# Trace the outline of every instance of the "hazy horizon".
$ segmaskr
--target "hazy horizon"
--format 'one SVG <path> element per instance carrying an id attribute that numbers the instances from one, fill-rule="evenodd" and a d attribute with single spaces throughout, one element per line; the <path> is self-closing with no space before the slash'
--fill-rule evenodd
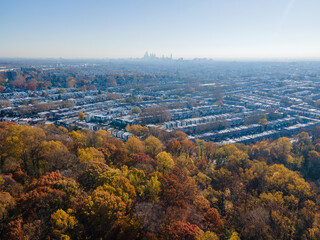
<path id="1" fill-rule="evenodd" d="M 175 61 L 181 60 L 186 61 L 192 61 L 199 60 L 219 62 L 285 62 L 283 63 L 290 62 L 320 62 L 320 57 L 308 58 L 309 57 L 293 58 L 286 57 L 272 58 L 268 58 L 264 57 L 258 58 L 219 58 L 197 57 L 190 58 L 178 57 L 180 58 L 172 56 L 172 60 Z M 132 57 L 117 57 L 112 58 L 110 57 L 1 57 L 0 55 L 0 60 L 64 60 L 69 61 L 84 60 L 95 61 L 93 60 L 102 61 L 118 61 L 122 60 L 125 61 L 142 60 L 158 62 L 151 59 L 143 59 L 143 54 L 142 56 Z M 157 59 L 161 60 L 162 56 L 156 55 Z M 163 59 L 168 58 L 165 55 Z"/>
<path id="2" fill-rule="evenodd" d="M 0 17 L 0 29 L 2 37 L 0 39 L 0 58 L 54 58 L 77 59 L 108 59 L 141 58 L 146 51 L 154 53 L 159 57 L 173 55 L 174 59 L 181 58 L 187 59 L 200 58 L 207 58 L 215 60 L 276 60 L 320 60 L 320 33 L 316 31 L 320 22 L 320 17 L 317 10 L 320 6 L 320 2 L 315 0 L 306 1 L 298 0 L 267 1 L 245 0 L 240 2 L 235 0 L 226 1 L 208 0 L 198 1 L 192 0 L 180 1 L 171 1 L 167 0 L 159 2 L 143 0 L 133 1 L 126 0 L 114 1 L 64 1 L 60 0 L 49 2 L 37 0 L 26 1 L 18 0 L 2 1 L 3 11 Z"/>

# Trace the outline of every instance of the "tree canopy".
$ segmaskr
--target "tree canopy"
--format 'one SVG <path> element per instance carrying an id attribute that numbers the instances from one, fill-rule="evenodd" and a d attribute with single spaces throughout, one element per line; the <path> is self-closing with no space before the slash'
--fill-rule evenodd
<path id="1" fill-rule="evenodd" d="M 201 140 L 190 141 L 183 132 L 174 133 L 161 140 L 154 135 L 155 131 L 135 126 L 128 127 L 135 135 L 125 142 L 114 138 L 107 131 L 70 130 L 52 125 L 32 127 L 0 122 L 0 239 L 190 239 L 194 240 L 243 239 L 320 239 L 320 210 L 319 206 L 320 192 L 320 140 L 316 134 L 311 138 L 308 133 L 301 132 L 292 139 L 282 137 L 272 141 L 262 141 L 251 145 L 233 144 L 219 146 L 214 143 Z"/>

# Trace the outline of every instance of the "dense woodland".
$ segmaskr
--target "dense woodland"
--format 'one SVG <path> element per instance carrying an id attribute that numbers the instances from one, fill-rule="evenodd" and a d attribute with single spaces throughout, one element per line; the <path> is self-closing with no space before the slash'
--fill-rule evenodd
<path id="1" fill-rule="evenodd" d="M 251 145 L 235 144 L 219 147 L 214 143 L 200 140 L 190 141 L 184 132 L 168 134 L 138 126 L 128 126 L 127 129 L 137 135 L 124 142 L 114 138 L 104 130 L 93 132 L 86 130 L 69 131 L 65 128 L 52 125 L 33 127 L 4 122 L 0 122 L 0 233 L 2 239 L 125 239 L 172 240 L 190 239 L 205 240 L 228 239 L 320 239 L 320 172 L 320 128 L 315 128 L 311 133 L 301 132 L 292 139 L 280 138 L 274 141 L 264 141 Z"/>

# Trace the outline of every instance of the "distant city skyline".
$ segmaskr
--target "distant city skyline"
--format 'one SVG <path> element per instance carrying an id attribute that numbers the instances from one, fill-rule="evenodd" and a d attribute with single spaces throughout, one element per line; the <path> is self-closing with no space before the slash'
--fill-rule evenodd
<path id="1" fill-rule="evenodd" d="M 129 1 L 131 0 L 106 1 L 62 0 L 50 1 L 32 0 L 28 1 L 18 0 L 7 1 L 0 0 L 2 11 L 0 18 L 0 58 L 10 57 L 35 58 L 142 58 L 146 51 L 153 53 L 159 57 L 163 56 L 188 59 L 197 58 L 210 58 L 218 60 L 274 59 L 320 59 L 320 34 L 318 30 L 320 19 L 318 12 L 320 8 L 320 1 L 314 0 L 245 0 L 241 1 L 235 0 L 171 0 L 155 1 L 145 0 Z"/>

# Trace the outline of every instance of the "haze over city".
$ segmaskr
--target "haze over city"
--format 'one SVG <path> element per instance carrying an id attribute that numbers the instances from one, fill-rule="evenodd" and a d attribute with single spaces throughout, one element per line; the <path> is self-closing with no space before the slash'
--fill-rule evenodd
<path id="1" fill-rule="evenodd" d="M 253 240 L 320 240 L 320 0 L 50 0 L 0 0 L 0 239 L 13 240 Z"/>
<path id="2" fill-rule="evenodd" d="M 317 30 L 320 22 L 320 16 L 317 12 L 320 8 L 320 2 L 316 0 L 270 0 L 266 1 L 248 0 L 239 1 L 235 0 L 222 1 L 218 0 L 176 0 L 152 1 L 144 0 L 132 1 L 128 0 L 110 1 L 59 0 L 55 1 L 29 0 L 31 1 L 17 0 L 9 1 L 1 0 L 0 30 L 1 34 L 0 43 L 0 57 L 47 58 L 129 58 L 142 57 L 145 51 L 153 52 L 160 56 L 173 54 L 174 58 L 207 58 L 232 60 L 237 59 L 320 59 L 320 34 Z"/>

